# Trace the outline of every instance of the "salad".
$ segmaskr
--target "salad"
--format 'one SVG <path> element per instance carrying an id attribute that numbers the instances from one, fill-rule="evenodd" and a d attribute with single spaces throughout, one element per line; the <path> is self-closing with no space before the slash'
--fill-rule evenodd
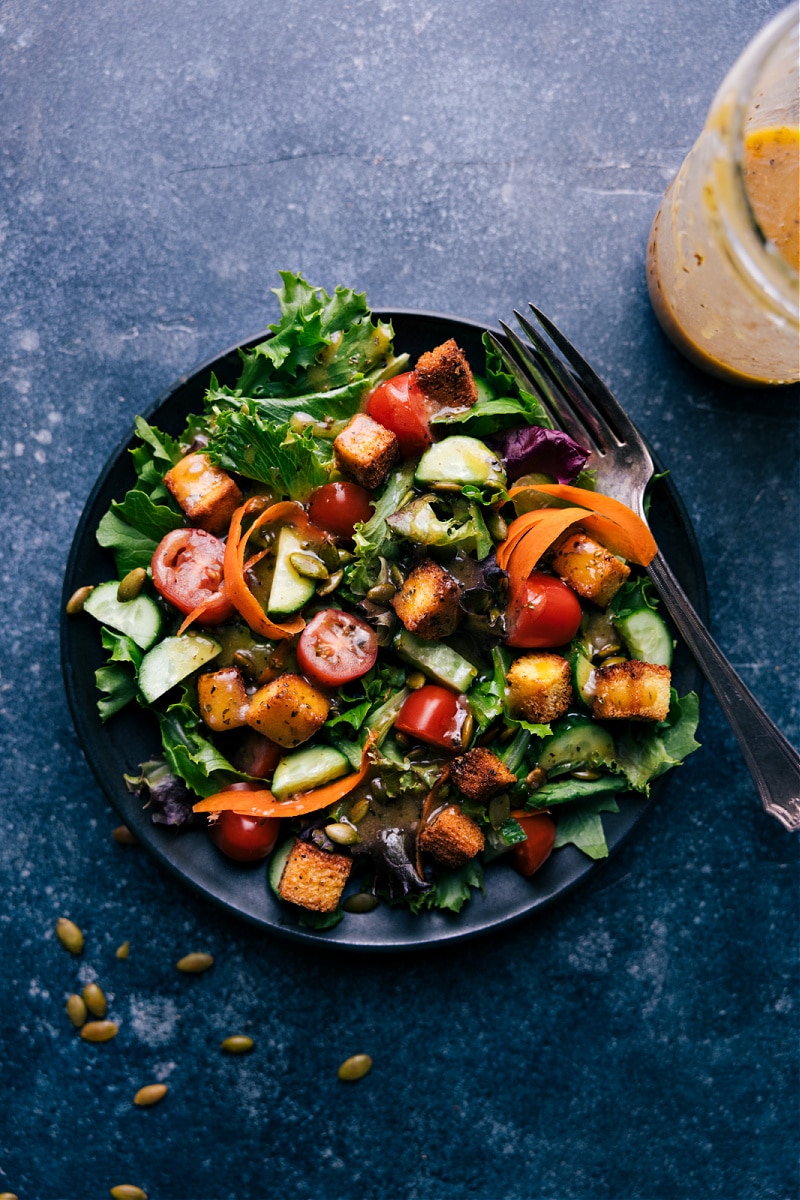
<path id="1" fill-rule="evenodd" d="M 308 925 L 321 930 L 381 904 L 459 912 L 474 890 L 491 887 L 491 873 L 510 869 L 531 877 L 558 848 L 571 843 L 593 859 L 608 854 L 601 813 L 616 811 L 620 793 L 648 794 L 651 782 L 696 750 L 697 696 L 677 696 L 671 677 L 673 639 L 644 570 L 657 548 L 646 524 L 617 500 L 597 492 L 585 449 L 552 425 L 537 396 L 519 390 L 485 335 L 483 362 L 469 362 L 453 337 L 409 362 L 388 323 L 372 318 L 364 296 L 339 286 L 332 295 L 285 271 L 277 294 L 281 315 L 264 341 L 240 352 L 241 374 L 232 388 L 211 376 L 203 404 L 177 439 L 138 417 L 132 458 L 137 483 L 102 516 L 96 538 L 116 565 L 111 579 L 75 594 L 68 610 L 95 618 L 106 658 L 95 674 L 103 722 L 133 703 L 152 716 L 153 752 L 125 781 L 157 823 L 180 829 L 204 826 L 221 854 L 240 862 L 267 862 L 267 886 Z"/>

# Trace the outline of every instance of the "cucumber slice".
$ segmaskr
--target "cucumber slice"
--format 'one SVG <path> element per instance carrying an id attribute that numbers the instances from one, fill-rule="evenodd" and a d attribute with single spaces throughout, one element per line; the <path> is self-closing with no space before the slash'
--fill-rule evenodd
<path id="1" fill-rule="evenodd" d="M 506 476 L 500 460 L 483 442 L 468 436 L 456 435 L 445 438 L 425 451 L 418 463 L 415 475 L 416 482 L 423 484 L 445 483 L 462 485 L 466 484 L 481 485 L 488 484 L 505 485 Z"/>
<path id="2" fill-rule="evenodd" d="M 285 756 L 279 762 L 275 770 L 271 785 L 271 790 L 276 799 L 282 799 L 290 794 L 312 790 L 348 773 L 351 769 L 349 760 L 345 755 L 331 746 L 320 745 L 303 749 Z"/>
<path id="3" fill-rule="evenodd" d="M 275 568 L 268 601 L 268 613 L 273 616 L 282 616 L 295 612 L 311 599 L 315 591 L 316 581 L 299 573 L 288 559 L 293 553 L 307 552 L 309 546 L 295 527 L 288 525 L 281 529 L 278 537 Z"/>
<path id="4" fill-rule="evenodd" d="M 609 765 L 615 759 L 615 745 L 612 737 L 606 728 L 589 719 L 575 718 L 564 722 L 560 728 L 543 742 L 538 764 L 552 776 L 566 774 L 576 769 Z"/>
<path id="5" fill-rule="evenodd" d="M 271 856 L 268 871 L 268 879 L 271 890 L 280 899 L 279 885 L 289 856 L 295 844 L 295 838 L 288 838 L 277 846 Z"/>
<path id="6" fill-rule="evenodd" d="M 590 659 L 585 656 L 581 651 L 576 649 L 571 652 L 569 656 L 572 678 L 573 688 L 583 702 L 589 706 L 595 693 L 594 684 L 595 669 Z"/>
<path id="7" fill-rule="evenodd" d="M 161 613 L 155 601 L 143 592 L 132 600 L 122 601 L 117 600 L 118 583 L 110 580 L 94 588 L 85 601 L 84 610 L 105 625 L 130 637 L 142 650 L 147 650 L 157 639 L 161 626 Z"/>
<path id="8" fill-rule="evenodd" d="M 649 608 L 641 608 L 624 617 L 614 619 L 614 625 L 623 638 L 631 658 L 652 664 L 671 666 L 674 646 L 670 632 L 664 620 L 659 613 Z"/>
<path id="9" fill-rule="evenodd" d="M 207 636 L 195 634 L 185 634 L 164 639 L 146 653 L 140 665 L 138 678 L 139 688 L 144 698 L 151 703 L 163 695 L 179 682 L 219 654 L 221 649 L 220 643 Z"/>
<path id="10" fill-rule="evenodd" d="M 448 646 L 425 641 L 404 629 L 395 640 L 395 648 L 400 657 L 416 667 L 434 681 L 459 693 L 465 692 L 477 676 L 477 669 L 464 657 Z"/>

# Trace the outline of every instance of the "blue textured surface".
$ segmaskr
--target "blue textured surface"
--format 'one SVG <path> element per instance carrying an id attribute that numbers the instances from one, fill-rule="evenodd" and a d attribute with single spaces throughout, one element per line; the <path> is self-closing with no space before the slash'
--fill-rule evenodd
<path id="1" fill-rule="evenodd" d="M 2 475 L 6 533 L 2 670 L 0 1186 L 26 1200 L 101 1200 L 115 1183 L 138 1183 L 153 1200 L 307 1197 L 317 1200 L 793 1200 L 798 1194 L 798 841 L 761 812 L 734 739 L 706 692 L 699 751 L 672 780 L 660 805 L 594 881 L 545 913 L 504 933 L 432 955 L 374 959 L 308 951 L 239 923 L 202 902 L 138 850 L 111 841 L 116 823 L 76 745 L 58 674 L 60 581 L 75 524 L 97 473 L 136 415 L 183 372 L 274 319 L 277 270 L 291 267 L 329 288 L 340 282 L 366 291 L 372 307 L 437 309 L 492 323 L 533 298 L 570 335 L 622 399 L 672 470 L 696 527 L 709 579 L 713 632 L 748 684 L 790 737 L 798 737 L 798 391 L 766 394 L 724 388 L 686 365 L 665 341 L 647 304 L 644 243 L 660 195 L 695 137 L 721 75 L 779 4 L 748 0 L 672 4 L 377 1 L 326 4 L 191 0 L 178 4 L 3 0 L 0 4 Z M 84 1044 L 64 1016 L 65 995 L 95 977 L 107 991 L 121 1034 L 105 1047 Z M 86 930 L 86 952 L 74 961 L 54 938 L 54 922 L 64 913 Z M 374 1071 L 356 1086 L 337 1081 L 336 1065 L 356 1050 L 373 1055 Z M 175 959 L 196 948 L 215 954 L 214 970 L 198 978 L 178 976 Z M 224 1059 L 218 1043 L 229 1032 L 250 1032 L 257 1046 L 248 1058 Z M 134 1109 L 135 1090 L 159 1079 L 171 1089 L 157 1109 Z M 129 960 L 113 953 L 128 938 Z"/>

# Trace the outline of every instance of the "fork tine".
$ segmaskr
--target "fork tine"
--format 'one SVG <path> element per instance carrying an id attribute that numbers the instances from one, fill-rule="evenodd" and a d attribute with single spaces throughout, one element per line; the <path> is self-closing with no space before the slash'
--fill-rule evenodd
<path id="1" fill-rule="evenodd" d="M 541 403 L 547 416 L 553 424 L 557 424 L 558 414 L 550 409 L 542 394 L 542 389 L 538 377 L 539 373 L 533 363 L 533 371 L 528 356 L 519 348 L 519 360 L 512 355 L 509 349 L 500 342 L 490 330 L 488 336 L 494 348 L 520 388 L 526 392 L 535 396 Z M 518 345 L 519 340 L 503 321 L 499 322 L 506 335 L 513 344 Z"/>

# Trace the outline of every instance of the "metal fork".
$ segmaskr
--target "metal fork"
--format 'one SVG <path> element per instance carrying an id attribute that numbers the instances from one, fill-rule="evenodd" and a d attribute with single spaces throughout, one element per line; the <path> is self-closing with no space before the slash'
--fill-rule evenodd
<path id="1" fill-rule="evenodd" d="M 536 326 L 515 310 L 514 314 L 528 340 L 524 340 L 505 323 L 499 322 L 509 343 L 505 345 L 490 334 L 493 345 L 520 386 L 540 399 L 555 424 L 591 453 L 587 465 L 595 471 L 599 489 L 622 501 L 645 520 L 644 497 L 655 468 L 643 438 L 606 385 L 552 321 L 530 303 Z M 754 780 L 764 809 L 790 830 L 800 830 L 800 755 L 771 721 L 712 638 L 660 552 L 646 568 L 676 626 L 709 683 L 739 743 Z"/>

